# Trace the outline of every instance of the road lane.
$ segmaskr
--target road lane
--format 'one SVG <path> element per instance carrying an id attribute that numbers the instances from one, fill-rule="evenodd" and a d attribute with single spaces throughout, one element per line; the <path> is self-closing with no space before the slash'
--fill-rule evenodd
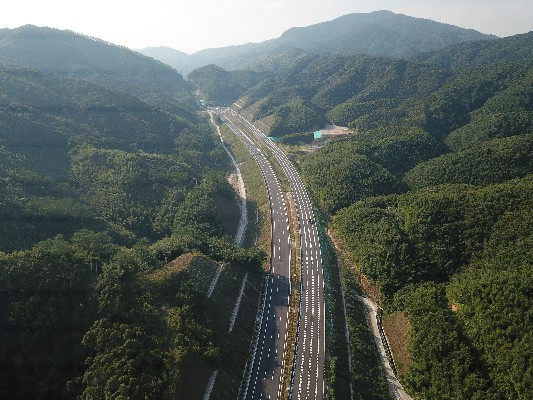
<path id="1" fill-rule="evenodd" d="M 294 166 L 283 152 L 255 126 L 240 115 L 232 111 L 229 111 L 253 134 L 266 145 L 279 162 L 288 180 L 297 210 L 301 241 L 300 245 L 301 261 L 301 291 L 299 321 L 297 340 L 297 349 L 294 363 L 291 395 L 291 399 L 322 399 L 324 392 L 324 383 L 323 378 L 325 354 L 325 306 L 321 254 L 319 238 L 311 203 L 303 182 Z M 247 141 L 253 142 L 247 137 Z"/>
<path id="2" fill-rule="evenodd" d="M 263 310 L 260 320 L 258 337 L 245 396 L 246 399 L 272 399 L 281 398 L 281 394 L 286 346 L 289 310 L 290 270 L 290 238 L 286 205 L 279 182 L 268 160 L 249 138 L 241 130 L 222 114 L 222 119 L 237 136 L 241 139 L 255 159 L 261 169 L 268 191 L 270 203 L 271 229 L 271 254 L 269 275 L 266 283 Z"/>

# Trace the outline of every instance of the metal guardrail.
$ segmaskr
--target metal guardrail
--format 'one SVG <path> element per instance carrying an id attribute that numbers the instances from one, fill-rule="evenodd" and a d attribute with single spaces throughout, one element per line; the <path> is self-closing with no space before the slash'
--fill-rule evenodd
<path id="1" fill-rule="evenodd" d="M 398 377 L 397 369 L 394 360 L 388 341 L 382 326 L 382 317 L 383 311 L 380 307 L 378 310 L 376 317 L 378 329 L 381 339 L 385 349 L 386 355 L 389 361 L 389 363 L 393 371 L 395 376 Z"/>

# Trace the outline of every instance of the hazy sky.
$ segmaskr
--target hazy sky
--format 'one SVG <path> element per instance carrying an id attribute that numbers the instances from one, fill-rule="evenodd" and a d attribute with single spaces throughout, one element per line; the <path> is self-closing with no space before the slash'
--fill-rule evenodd
<path id="1" fill-rule="evenodd" d="M 164 45 L 190 53 L 205 48 L 260 41 L 277 37 L 288 28 L 295 26 L 305 26 L 332 19 L 348 13 L 387 10 L 412 16 L 430 19 L 501 36 L 507 36 L 533 30 L 533 1 L 529 0 L 126 0 L 4 0 L 0 12 L 0 27 L 12 28 L 27 24 L 72 30 L 132 48 Z"/>

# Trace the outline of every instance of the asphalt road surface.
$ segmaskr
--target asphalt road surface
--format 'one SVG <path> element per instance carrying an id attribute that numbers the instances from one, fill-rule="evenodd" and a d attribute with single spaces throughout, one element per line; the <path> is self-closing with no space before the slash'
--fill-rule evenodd
<path id="1" fill-rule="evenodd" d="M 254 157 L 262 171 L 269 195 L 270 202 L 272 238 L 270 271 L 266 287 L 266 295 L 261 320 L 259 326 L 259 333 L 257 345 L 253 359 L 253 364 L 246 394 L 246 399 L 276 399 L 281 398 L 282 381 L 285 368 L 291 368 L 284 365 L 284 354 L 286 350 L 289 308 L 290 274 L 290 241 L 288 217 L 285 202 L 279 181 L 267 159 L 249 138 L 235 125 L 222 115 L 222 119 L 243 142 Z"/>
<path id="2" fill-rule="evenodd" d="M 283 152 L 255 126 L 240 115 L 226 109 L 246 127 L 243 131 L 226 118 L 228 125 L 248 147 L 262 169 L 270 196 L 272 216 L 272 262 L 260 336 L 252 370 L 247 399 L 269 398 L 274 399 L 281 398 L 281 385 L 282 369 L 288 367 L 283 365 L 283 358 L 278 358 L 280 350 L 285 350 L 288 309 L 288 297 L 290 269 L 290 253 L 287 215 L 279 183 L 267 160 L 247 135 L 253 134 L 269 148 L 277 159 L 287 177 L 297 209 L 301 241 L 301 294 L 296 356 L 294 362 L 291 383 L 291 399 L 322 399 L 324 394 L 325 322 L 324 284 L 322 270 L 321 251 L 315 219 L 310 200 L 305 187 L 296 169 Z M 272 384 L 278 381 L 277 392 Z M 283 343 L 279 342 L 284 337 Z M 272 383 L 268 382 L 269 377 Z"/>

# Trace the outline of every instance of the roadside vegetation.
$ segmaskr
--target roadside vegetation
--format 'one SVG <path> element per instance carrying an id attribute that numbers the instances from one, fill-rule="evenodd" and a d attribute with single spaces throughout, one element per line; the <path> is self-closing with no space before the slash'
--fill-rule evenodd
<path id="1" fill-rule="evenodd" d="M 531 91 L 532 66 L 530 33 L 492 41 L 454 45 L 452 49 L 418 56 L 409 61 L 354 57 L 327 56 L 316 58 L 297 51 L 279 57 L 288 68 L 281 72 L 273 67 L 271 76 L 245 92 L 239 104 L 258 121 L 269 118 L 272 135 L 289 135 L 315 128 L 327 120 L 351 126 L 353 133 L 350 137 L 334 141 L 311 154 L 295 151 L 304 179 L 320 205 L 331 217 L 330 227 L 355 268 L 344 269 L 346 285 L 352 274 L 365 290 L 376 289 L 368 295 L 378 300 L 384 309 L 385 328 L 389 335 L 396 330 L 404 342 L 392 340 L 393 351 L 401 352 L 399 368 L 400 380 L 415 398 L 433 399 L 456 398 L 520 399 L 531 395 L 530 353 L 527 347 L 531 322 L 528 294 L 532 286 L 529 278 L 531 233 L 532 114 Z M 371 375 L 370 368 L 360 377 L 351 377 L 357 397 L 373 396 L 362 382 Z M 353 331 L 363 316 L 354 305 L 349 312 L 350 327 Z M 363 330 L 351 340 L 363 340 L 356 350 L 365 355 Z M 335 371 L 340 360 L 331 358 L 328 371 Z M 291 118 L 277 118 L 292 109 Z"/>
<path id="2" fill-rule="evenodd" d="M 426 96 L 403 102 L 387 113 L 375 109 L 350 124 L 358 132 L 351 137 L 334 142 L 308 156 L 301 157 L 303 176 L 320 203 L 332 216 L 330 227 L 363 278 L 375 281 L 385 312 L 385 325 L 388 335 L 397 334 L 405 342 L 392 341 L 393 352 L 400 353 L 399 371 L 401 381 L 415 398 L 428 399 L 461 398 L 518 399 L 530 396 L 531 368 L 525 367 L 532 358 L 528 348 L 531 305 L 527 295 L 533 286 L 530 279 L 531 235 L 532 172 L 531 131 L 531 60 L 526 57 L 522 62 L 508 63 L 498 58 L 499 51 L 506 45 L 511 59 L 531 46 L 525 42 L 527 34 L 491 43 L 477 44 L 487 52 L 494 51 L 495 60 L 492 66 L 470 58 L 470 69 L 457 68 L 445 84 Z M 351 164 L 364 158 L 376 164 L 372 174 L 363 175 L 365 168 L 350 169 Z M 462 58 L 460 44 L 454 48 Z M 375 176 L 382 171 L 381 180 Z M 437 53 L 432 60 L 440 60 Z"/>
<path id="3" fill-rule="evenodd" d="M 0 80 L 2 87 L 0 119 L 0 355 L 0 398 L 72 399 L 201 397 L 212 368 L 219 365 L 222 376 L 231 374 L 231 382 L 220 393 L 230 399 L 237 396 L 253 330 L 265 252 L 252 245 L 239 249 L 232 239 L 238 207 L 227 176 L 232 166 L 206 120 L 194 113 L 190 84 L 168 67 L 124 49 L 67 32 L 29 27 L 33 35 L 18 35 L 20 31 L 5 31 L 22 51 L 46 44 L 51 57 L 60 53 L 63 65 L 78 65 L 77 52 L 61 53 L 62 49 L 83 46 L 97 60 L 88 66 L 87 80 L 62 68 L 52 72 L 56 60 L 43 58 L 28 66 L 17 64 L 16 55 L 1 47 Z M 229 317 L 238 295 L 243 275 L 249 273 L 242 313 L 237 318 L 234 336 L 228 335 Z M 210 300 L 206 298 L 207 287 L 219 263 L 224 265 L 218 289 Z M 134 71 L 104 63 L 111 58 L 120 66 L 129 65 Z"/>

